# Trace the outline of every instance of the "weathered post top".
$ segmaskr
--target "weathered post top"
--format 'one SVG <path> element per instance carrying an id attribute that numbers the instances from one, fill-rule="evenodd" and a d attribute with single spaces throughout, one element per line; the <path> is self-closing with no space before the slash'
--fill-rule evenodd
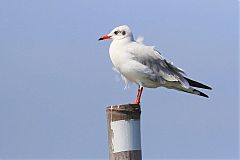
<path id="1" fill-rule="evenodd" d="M 121 105 L 113 105 L 109 107 L 106 108 L 108 125 L 108 133 L 109 155 L 109 159 L 112 160 L 140 160 L 142 159 L 141 152 L 141 143 L 140 124 L 140 120 L 141 110 L 140 105 L 136 104 L 125 104 Z"/>
<path id="2" fill-rule="evenodd" d="M 106 108 L 106 112 L 111 114 L 115 116 L 109 118 L 111 118 L 111 121 L 125 120 L 136 119 L 140 119 L 141 110 L 140 105 L 136 104 L 125 104 L 121 105 L 113 105 Z"/>

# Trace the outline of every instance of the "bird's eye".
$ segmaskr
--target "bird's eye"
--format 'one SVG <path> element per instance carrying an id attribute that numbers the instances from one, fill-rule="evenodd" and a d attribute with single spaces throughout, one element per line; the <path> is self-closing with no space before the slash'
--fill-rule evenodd
<path id="1" fill-rule="evenodd" d="M 120 31 L 115 31 L 114 33 L 116 36 L 119 32 Z"/>
<path id="2" fill-rule="evenodd" d="M 122 35 L 125 35 L 126 33 L 126 31 L 122 31 Z"/>

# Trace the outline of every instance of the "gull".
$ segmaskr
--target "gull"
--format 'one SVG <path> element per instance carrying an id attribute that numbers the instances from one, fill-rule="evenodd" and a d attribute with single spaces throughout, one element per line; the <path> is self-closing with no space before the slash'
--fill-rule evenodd
<path id="1" fill-rule="evenodd" d="M 123 25 L 115 28 L 110 33 L 99 38 L 101 40 L 112 39 L 112 41 L 109 50 L 110 57 L 114 67 L 120 74 L 125 83 L 132 82 L 136 83 L 138 86 L 138 93 L 136 97 L 135 103 L 140 105 L 141 94 L 142 96 L 143 87 L 150 88 L 165 87 L 169 89 L 173 89 L 201 96 L 208 98 L 209 96 L 196 89 L 192 87 L 195 87 L 205 89 L 213 89 L 208 86 L 188 78 L 186 76 L 185 72 L 180 68 L 173 65 L 173 63 L 166 60 L 159 51 L 156 50 L 154 46 L 148 46 L 143 44 L 142 40 L 136 42 L 130 29 L 127 25 Z"/>

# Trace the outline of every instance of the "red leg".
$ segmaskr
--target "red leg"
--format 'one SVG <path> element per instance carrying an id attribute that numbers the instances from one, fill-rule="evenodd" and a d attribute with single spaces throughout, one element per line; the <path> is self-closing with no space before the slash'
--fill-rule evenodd
<path id="1" fill-rule="evenodd" d="M 141 94 L 142 96 L 143 87 L 142 86 L 140 87 L 139 85 L 138 92 L 135 102 L 136 104 L 140 104 Z"/>

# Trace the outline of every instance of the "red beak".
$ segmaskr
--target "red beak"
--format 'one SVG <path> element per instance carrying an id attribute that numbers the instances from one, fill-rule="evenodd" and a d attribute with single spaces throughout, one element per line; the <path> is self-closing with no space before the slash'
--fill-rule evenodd
<path id="1" fill-rule="evenodd" d="M 97 40 L 102 40 L 109 39 L 113 36 L 111 36 L 105 35 L 101 37 Z"/>

